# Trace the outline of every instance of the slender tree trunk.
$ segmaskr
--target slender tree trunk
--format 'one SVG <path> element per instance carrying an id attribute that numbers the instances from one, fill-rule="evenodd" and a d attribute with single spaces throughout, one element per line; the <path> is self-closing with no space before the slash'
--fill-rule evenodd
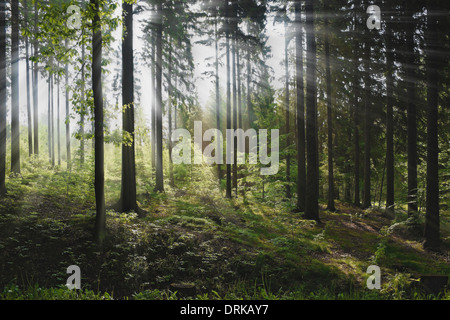
<path id="1" fill-rule="evenodd" d="M 39 155 L 39 113 L 38 92 L 39 84 L 38 63 L 33 61 L 33 117 L 34 127 L 33 125 L 34 133 L 34 151 L 35 155 Z M 35 1 L 34 6 L 34 34 L 36 35 L 38 31 L 38 1 Z M 38 40 L 36 36 L 33 43 L 34 48 L 33 53 L 36 58 L 39 52 Z"/>
<path id="2" fill-rule="evenodd" d="M 371 112 L 370 81 L 371 71 L 370 66 L 371 50 L 369 42 L 370 35 L 367 28 L 365 31 L 365 42 L 364 47 L 365 51 L 364 58 L 364 80 L 365 84 L 364 93 L 364 127 L 365 125 L 364 134 L 364 189 L 363 208 L 369 208 L 371 205 L 371 170 L 370 166 L 371 154 L 371 144 L 370 146 L 372 120 L 371 119 Z"/>
<path id="3" fill-rule="evenodd" d="M 411 3 L 407 3 L 408 18 L 412 20 L 408 24 L 406 39 L 406 75 L 407 97 L 407 131 L 408 141 L 407 146 L 408 160 L 407 164 L 408 170 L 408 216 L 417 215 L 417 136 L 416 103 L 415 84 L 416 78 L 415 71 L 414 36 L 416 27 L 414 22 L 413 13 L 408 7 Z"/>
<path id="4" fill-rule="evenodd" d="M 394 88 L 393 79 L 393 72 L 392 67 L 394 62 L 393 55 L 391 23 L 387 23 L 386 30 L 386 64 L 387 68 L 386 77 L 386 93 L 387 97 L 386 106 L 386 211 L 387 217 L 395 218 L 394 195 L 394 134 L 393 111 L 394 100 L 393 93 Z"/>
<path id="5" fill-rule="evenodd" d="M 237 129 L 237 98 L 236 65 L 237 40 L 237 24 L 233 21 L 233 29 L 232 52 L 232 74 L 233 96 L 233 127 L 235 133 Z M 234 135 L 233 152 L 233 189 L 234 187 L 236 198 L 237 196 L 238 181 L 237 174 L 237 140 L 238 140 L 236 135 Z"/>
<path id="6" fill-rule="evenodd" d="M 29 52 L 29 40 L 28 36 L 25 36 L 26 66 L 26 79 L 27 101 L 27 120 L 28 138 L 29 156 L 31 157 L 33 153 L 33 133 L 32 120 L 31 107 L 30 84 L 30 74 L 29 57 L 30 59 Z M 28 28 L 28 13 L 29 9 L 27 0 L 24 0 L 24 9 L 25 27 Z"/>
<path id="7" fill-rule="evenodd" d="M 156 167 L 156 90 L 155 86 L 156 74 L 156 46 L 155 31 L 152 31 L 151 37 L 152 39 L 152 55 L 151 78 L 151 89 L 152 93 L 151 108 L 151 148 L 152 156 L 151 160 L 152 170 L 152 175 L 156 174 L 155 173 Z"/>
<path id="8" fill-rule="evenodd" d="M 66 153 L 67 169 L 70 170 L 71 168 L 71 146 L 70 119 L 70 114 L 69 93 L 69 76 L 68 63 L 66 63 L 65 66 L 65 86 L 66 84 L 65 93 L 65 100 L 66 130 Z M 65 43 L 65 47 L 68 48 L 68 41 L 66 38 Z"/>
<path id="9" fill-rule="evenodd" d="M 426 52 L 427 90 L 427 167 L 426 180 L 427 184 L 426 195 L 426 203 L 425 226 L 424 235 L 425 237 L 424 248 L 435 250 L 439 249 L 441 243 L 440 236 L 439 195 L 439 183 L 438 158 L 439 154 L 438 135 L 438 74 L 440 66 L 439 59 L 439 54 L 444 50 L 440 46 L 438 34 L 437 9 L 437 1 L 433 0 L 429 0 L 427 7 L 427 20 L 428 28 L 426 34 L 426 43 L 427 47 Z"/>
<path id="10" fill-rule="evenodd" d="M 47 118 L 47 122 L 48 130 L 47 128 L 48 143 L 48 147 L 49 163 L 51 164 L 52 153 L 51 142 L 51 75 L 49 72 L 48 85 L 48 107 Z"/>
<path id="11" fill-rule="evenodd" d="M 54 121 L 55 123 L 54 116 L 54 76 L 52 73 L 51 80 L 51 114 L 50 118 L 51 124 L 51 141 L 52 157 L 51 161 L 52 169 L 55 165 L 55 130 Z"/>
<path id="12" fill-rule="evenodd" d="M 94 229 L 94 237 L 98 245 L 102 243 L 106 235 L 106 214 L 104 190 L 104 131 L 103 124 L 104 120 L 103 105 L 102 80 L 102 36 L 100 24 L 99 0 L 89 0 L 94 10 L 92 48 L 92 86 L 94 102 L 95 143 L 94 157 L 95 177 L 96 218 Z"/>
<path id="13" fill-rule="evenodd" d="M 215 73 L 216 107 L 216 125 L 218 130 L 221 131 L 220 114 L 220 97 L 219 74 L 219 52 L 218 45 L 219 41 L 218 28 L 218 14 L 216 14 L 215 22 L 214 26 L 215 30 Z M 221 163 L 217 164 L 218 168 L 218 172 L 219 182 L 223 176 L 222 168 Z M 223 147 L 218 139 L 217 144 L 217 150 L 221 150 Z"/>
<path id="14" fill-rule="evenodd" d="M 6 46 L 7 39 L 6 38 L 6 1 L 0 1 L 0 197 L 6 193 L 6 145 L 7 141 L 6 132 L 7 115 L 6 111 L 7 107 L 7 83 Z"/>
<path id="15" fill-rule="evenodd" d="M 360 148 L 359 125 L 359 82 L 360 77 L 359 66 L 359 44 L 357 36 L 358 32 L 357 26 L 358 24 L 356 7 L 355 6 L 354 19 L 354 31 L 353 56 L 353 65 L 354 63 L 353 72 L 353 106 L 354 128 L 354 205 L 359 206 L 361 205 L 360 200 Z"/>
<path id="16" fill-rule="evenodd" d="M 135 150 L 134 108 L 134 73 L 133 50 L 133 5 L 123 2 L 122 8 L 123 14 L 125 33 L 122 43 L 122 104 L 124 108 L 122 115 L 122 129 L 130 135 L 131 140 L 126 144 L 122 144 L 122 176 L 120 205 L 119 211 L 124 212 L 128 212 L 133 210 L 137 211 L 136 194 Z"/>
<path id="17" fill-rule="evenodd" d="M 168 72 L 168 134 L 169 138 L 168 140 L 169 162 L 169 182 L 171 187 L 174 187 L 175 183 L 174 182 L 173 163 L 172 158 L 172 103 L 173 96 L 172 77 L 172 49 L 171 44 L 169 38 L 169 50 L 168 57 L 169 55 Z"/>
<path id="18" fill-rule="evenodd" d="M 248 128 L 252 128 L 253 126 L 253 109 L 251 97 L 252 92 L 251 89 L 252 70 L 251 65 L 251 48 L 250 44 L 248 44 L 247 51 L 247 110 L 248 124 Z"/>
<path id="19" fill-rule="evenodd" d="M 290 102 L 289 79 L 289 65 L 288 48 L 289 42 L 288 27 L 287 18 L 284 23 L 285 33 L 285 108 L 286 142 L 286 198 L 291 199 L 291 190 L 290 181 L 291 183 L 290 174 L 290 143 L 291 145 L 290 136 Z"/>
<path id="20" fill-rule="evenodd" d="M 164 192 L 163 169 L 163 152 L 162 119 L 162 44 L 163 22 L 163 18 L 162 3 L 157 3 L 158 20 L 156 30 L 156 73 L 156 96 L 157 100 L 156 107 L 156 175 L 156 182 L 155 191 L 160 192 Z"/>
<path id="21" fill-rule="evenodd" d="M 225 7 L 226 7 L 226 58 L 227 80 L 227 119 L 226 124 L 227 122 L 226 130 L 231 129 L 231 89 L 230 66 L 230 29 L 229 4 L 227 0 Z M 226 198 L 232 198 L 231 173 L 231 165 L 227 160 L 226 166 Z M 228 152 L 230 151 L 229 145 L 227 140 L 227 159 L 229 158 Z"/>
<path id="22" fill-rule="evenodd" d="M 11 109 L 11 173 L 20 174 L 20 124 L 19 117 L 20 113 L 19 96 L 19 26 L 19 0 L 12 0 L 11 3 L 11 100 L 12 104 Z"/>
<path id="23" fill-rule="evenodd" d="M 297 209 L 299 212 L 303 212 L 305 207 L 306 181 L 306 168 L 305 153 L 306 149 L 305 142 L 305 116 L 304 87 L 303 64 L 303 35 L 301 17 L 301 1 L 295 1 L 295 14 L 296 36 L 296 99 L 297 141 L 298 145 L 297 156 L 298 167 L 297 178 Z"/>
<path id="24" fill-rule="evenodd" d="M 62 165 L 61 164 L 61 157 L 60 138 L 60 78 L 58 75 L 57 84 L 57 139 L 58 159 L 58 166 Z"/>
<path id="25" fill-rule="evenodd" d="M 81 102 L 83 106 L 81 109 L 80 130 L 80 134 L 81 138 L 80 143 L 80 163 L 83 167 L 84 163 L 85 157 L 85 127 L 84 129 L 85 121 L 86 106 L 85 95 L 85 69 L 84 64 L 82 65 L 81 74 L 82 87 L 81 92 Z M 85 61 L 85 46 L 83 42 L 82 44 L 82 49 L 81 47 L 82 52 L 81 57 L 82 55 L 82 61 Z"/>
<path id="26" fill-rule="evenodd" d="M 332 211 L 336 211 L 334 200 L 334 184 L 333 163 L 334 159 L 333 150 L 333 135 L 332 116 L 331 81 L 330 58 L 330 53 L 329 38 L 328 34 L 329 30 L 328 27 L 329 23 L 327 17 L 325 17 L 324 28 L 325 26 L 325 49 L 326 71 L 326 84 L 327 108 L 328 140 L 328 203 L 327 210 Z M 325 12 L 326 15 L 329 12 Z"/>
<path id="27" fill-rule="evenodd" d="M 316 76 L 316 45 L 314 25 L 314 0 L 307 0 L 305 9 L 306 15 L 306 28 L 307 50 L 307 72 L 306 95 L 306 137 L 307 159 L 306 193 L 305 210 L 305 218 L 319 221 L 319 211 L 318 200 L 319 188 L 317 139 L 316 108 L 317 99 Z"/>

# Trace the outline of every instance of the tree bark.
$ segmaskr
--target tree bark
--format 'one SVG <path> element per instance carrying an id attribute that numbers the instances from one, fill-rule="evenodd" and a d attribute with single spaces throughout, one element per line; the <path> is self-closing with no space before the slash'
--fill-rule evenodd
<path id="1" fill-rule="evenodd" d="M 427 46 L 426 53 L 427 91 L 427 167 L 426 180 L 427 184 L 426 195 L 426 204 L 425 227 L 424 233 L 425 237 L 424 247 L 428 249 L 438 250 L 441 242 L 440 237 L 439 196 L 439 182 L 438 159 L 439 154 L 438 135 L 438 73 L 440 66 L 438 53 L 443 51 L 439 44 L 437 18 L 437 5 L 435 0 L 428 0 L 427 13 L 428 29 L 426 33 L 426 42 Z"/>
<path id="2" fill-rule="evenodd" d="M 11 111 L 11 173 L 20 174 L 20 124 L 19 117 L 20 113 L 19 96 L 19 26 L 19 0 L 12 0 L 11 3 L 11 104 L 12 102 Z"/>
<path id="3" fill-rule="evenodd" d="M 162 3 L 157 3 L 158 21 L 156 27 L 156 88 L 156 139 L 156 180 L 155 191 L 160 192 L 164 192 L 163 169 L 163 152 L 162 119 L 162 44 L 163 22 L 163 18 Z"/>
<path id="4" fill-rule="evenodd" d="M 7 39 L 6 36 L 6 1 L 1 1 L 0 4 L 0 196 L 6 194 L 6 146 L 7 140 L 6 131 L 7 115 L 6 111 L 7 107 L 7 83 L 6 46 Z"/>
<path id="5" fill-rule="evenodd" d="M 306 15 L 306 28 L 307 50 L 307 72 L 306 95 L 306 137 L 307 159 L 306 193 L 305 210 L 305 218 L 319 221 L 319 213 L 318 198 L 319 188 L 317 139 L 316 108 L 317 99 L 316 74 L 316 45 L 314 25 L 314 4 L 313 0 L 307 0 L 305 9 Z"/>
<path id="6" fill-rule="evenodd" d="M 230 66 L 230 37 L 229 4 L 227 0 L 225 7 L 226 7 L 226 59 L 227 81 L 227 122 L 226 129 L 231 129 L 231 89 Z M 226 198 L 232 198 L 231 175 L 231 165 L 227 160 L 226 167 Z M 227 143 L 227 159 L 228 157 L 229 148 Z"/>
<path id="7" fill-rule="evenodd" d="M 38 93 L 39 83 L 38 64 L 37 62 L 33 62 L 33 117 L 34 127 L 33 125 L 34 133 L 34 154 L 39 156 L 39 107 L 38 98 L 39 100 Z M 38 31 L 38 1 L 35 1 L 34 6 L 34 34 L 36 35 Z M 33 53 L 36 58 L 39 53 L 38 39 L 35 37 L 33 45 L 34 47 Z"/>
<path id="8" fill-rule="evenodd" d="M 98 245 L 102 243 L 106 235 L 106 214 L 104 190 L 104 130 L 103 126 L 104 120 L 102 82 L 102 36 L 100 23 L 99 0 L 89 0 L 94 11 L 92 45 L 92 86 L 94 102 L 95 143 L 94 155 L 95 179 L 96 216 L 94 231 L 94 237 Z"/>
<path id="9" fill-rule="evenodd" d="M 31 107 L 30 84 L 30 77 L 29 54 L 29 40 L 28 36 L 25 36 L 25 49 L 26 55 L 25 59 L 26 63 L 26 79 L 27 101 L 27 120 L 28 138 L 28 142 L 29 156 L 31 157 L 33 153 L 33 133 L 32 120 Z M 25 27 L 28 28 L 28 13 L 29 9 L 27 0 L 24 0 L 24 9 Z"/>
<path id="10" fill-rule="evenodd" d="M 70 170 L 71 168 L 71 143 L 70 122 L 70 113 L 69 92 L 69 76 L 68 63 L 66 63 L 65 66 L 65 83 L 66 87 L 65 92 L 65 101 L 66 131 L 66 153 L 67 169 Z M 68 41 L 66 38 L 65 43 L 65 47 L 68 48 Z"/>
<path id="11" fill-rule="evenodd" d="M 122 43 L 122 103 L 124 110 L 122 114 L 122 129 L 130 135 L 131 139 L 128 143 L 122 145 L 122 176 L 120 206 L 119 211 L 123 212 L 136 211 L 137 204 L 136 201 L 136 184 L 135 161 L 135 140 L 134 117 L 134 73 L 133 50 L 133 5 L 123 2 L 122 8 L 124 21 L 125 33 Z"/>
<path id="12" fill-rule="evenodd" d="M 291 163 L 290 154 L 290 143 L 291 145 L 290 136 L 290 101 L 289 78 L 289 63 L 288 48 L 289 42 L 288 27 L 287 16 L 284 23 L 285 33 L 285 105 L 286 139 L 286 198 L 291 199 L 290 172 L 290 161 Z"/>
<path id="13" fill-rule="evenodd" d="M 306 171 L 305 152 L 306 148 L 305 143 L 305 116 L 304 93 L 303 59 L 303 35 L 301 19 L 301 1 L 295 1 L 295 14 L 296 36 L 296 99 L 297 137 L 298 144 L 297 157 L 298 166 L 297 179 L 297 209 L 299 212 L 303 212 L 305 207 L 306 180 Z"/>

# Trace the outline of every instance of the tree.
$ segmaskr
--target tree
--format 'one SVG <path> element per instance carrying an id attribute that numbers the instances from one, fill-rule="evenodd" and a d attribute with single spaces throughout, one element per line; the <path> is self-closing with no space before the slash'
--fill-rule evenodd
<path id="1" fill-rule="evenodd" d="M 38 100 L 39 96 L 38 94 L 39 80 L 38 63 L 36 59 L 33 63 L 33 84 L 32 88 L 33 92 L 33 118 L 34 140 L 34 154 L 39 156 L 39 105 Z M 39 50 L 38 40 L 37 36 L 38 30 L 38 1 L 34 1 L 34 27 L 33 31 L 35 36 L 33 43 L 33 53 L 34 57 L 37 57 Z"/>
<path id="2" fill-rule="evenodd" d="M 333 137 L 332 114 L 331 87 L 330 55 L 329 36 L 329 31 L 328 27 L 329 23 L 328 18 L 328 13 L 329 12 L 325 11 L 325 18 L 324 22 L 325 32 L 325 53 L 326 75 L 326 97 L 327 105 L 328 145 L 328 203 L 327 210 L 332 211 L 336 211 L 334 200 L 334 186 L 333 163 Z"/>
<path id="3" fill-rule="evenodd" d="M 7 84 L 6 43 L 7 42 L 6 35 L 6 1 L 0 1 L 0 196 L 6 194 L 6 187 L 5 183 L 6 177 L 6 145 L 7 141 L 6 130 L 7 115 L 6 111 L 7 107 Z"/>
<path id="4" fill-rule="evenodd" d="M 314 25 L 314 0 L 307 0 L 305 8 L 306 20 L 307 61 L 306 102 L 306 137 L 307 159 L 306 193 L 305 206 L 305 218 L 319 221 L 319 210 L 318 203 L 319 187 L 318 164 L 317 135 L 316 102 L 317 104 L 316 71 L 316 45 Z"/>
<path id="5" fill-rule="evenodd" d="M 295 8 L 296 43 L 295 50 L 296 72 L 296 100 L 297 140 L 298 149 L 297 154 L 298 169 L 297 170 L 297 209 L 299 212 L 303 212 L 305 207 L 306 179 L 306 173 L 305 152 L 306 148 L 305 143 L 305 121 L 304 88 L 303 65 L 303 34 L 301 18 L 301 1 L 295 1 Z"/>
<path id="6" fill-rule="evenodd" d="M 439 45 L 437 11 L 437 0 L 428 0 L 427 13 L 428 28 L 426 34 L 426 61 L 427 83 L 427 163 L 426 181 L 427 183 L 426 196 L 426 204 L 425 229 L 424 233 L 425 237 L 424 248 L 431 249 L 437 250 L 440 245 L 440 241 L 439 192 L 439 181 L 438 158 L 439 153 L 438 138 L 438 81 L 439 59 L 438 53 L 442 50 Z"/>
<path id="7" fill-rule="evenodd" d="M 27 104 L 27 120 L 28 138 L 29 156 L 33 155 L 33 136 L 32 119 L 31 108 L 30 85 L 30 68 L 29 63 L 30 59 L 29 50 L 29 38 L 27 34 L 25 37 L 25 47 L 26 55 L 25 53 L 26 69 L 26 82 Z M 29 9 L 27 0 L 24 0 L 24 12 L 25 28 L 29 27 L 28 26 L 28 15 Z"/>
<path id="8" fill-rule="evenodd" d="M 359 124 L 359 78 L 359 51 L 358 32 L 357 25 L 358 27 L 357 11 L 356 4 L 355 2 L 354 11 L 354 18 L 353 41 L 353 100 L 352 104 L 353 108 L 354 130 L 354 205 L 360 206 L 360 147 Z"/>
<path id="9" fill-rule="evenodd" d="M 390 17 L 386 17 L 386 32 L 385 36 L 386 50 L 386 97 L 387 95 L 386 104 L 386 212 L 387 216 L 392 218 L 395 216 L 394 205 L 394 137 L 393 114 L 393 108 L 394 102 L 393 91 L 394 87 L 393 80 L 393 62 L 392 29 L 392 25 L 390 21 Z"/>
<path id="10" fill-rule="evenodd" d="M 230 10 L 228 0 L 225 5 L 226 9 L 226 18 L 225 16 L 226 21 L 225 25 L 226 37 L 226 62 L 227 82 L 227 86 L 226 93 L 227 91 L 226 110 L 227 117 L 226 122 L 226 130 L 231 129 L 231 88 L 230 65 Z M 227 160 L 226 167 L 226 198 L 232 198 L 231 175 L 231 164 Z M 227 143 L 227 159 L 230 150 Z"/>
<path id="11" fill-rule="evenodd" d="M 100 0 L 89 0 L 93 11 L 92 32 L 92 86 L 94 102 L 95 144 L 94 156 L 95 155 L 94 165 L 95 173 L 95 188 L 96 210 L 96 217 L 94 229 L 94 237 L 97 243 L 101 244 L 106 235 L 106 214 L 104 190 L 104 135 L 103 126 L 104 120 L 103 103 L 102 80 L 102 37 L 100 11 Z"/>
<path id="12" fill-rule="evenodd" d="M 414 37 L 416 26 L 411 8 L 412 4 L 411 2 L 407 2 L 407 17 L 408 17 L 406 33 L 406 51 L 405 55 L 406 69 L 406 73 L 405 77 L 407 90 L 407 131 L 408 141 L 407 146 L 408 160 L 407 164 L 408 168 L 408 214 L 409 216 L 417 214 L 418 205 L 417 204 L 417 119 L 415 83 L 416 81 L 416 68 L 414 48 Z"/>
<path id="13" fill-rule="evenodd" d="M 66 117 L 65 121 L 66 127 L 66 153 L 67 169 L 70 170 L 71 168 L 71 145 L 70 138 L 71 140 L 70 127 L 70 113 L 69 92 L 69 73 L 68 62 L 66 62 L 65 67 L 65 87 L 66 85 L 65 92 L 65 113 Z M 68 40 L 66 37 L 65 43 L 65 47 L 68 48 Z"/>
<path id="14" fill-rule="evenodd" d="M 11 104 L 12 102 L 11 111 L 11 173 L 20 174 L 20 128 L 19 113 L 20 115 L 19 104 L 19 0 L 12 0 L 11 3 L 11 73 Z"/>
<path id="15" fill-rule="evenodd" d="M 163 8 L 162 3 L 160 0 L 157 4 L 156 38 L 156 110 L 156 176 L 156 180 L 155 191 L 160 192 L 164 192 L 163 167 L 163 148 L 162 125 L 162 55 L 162 44 L 163 22 Z"/>
<path id="16" fill-rule="evenodd" d="M 137 211 L 136 192 L 135 153 L 135 139 L 134 116 L 134 73 L 133 50 L 133 5 L 124 1 L 122 7 L 125 33 L 122 42 L 122 104 L 123 108 L 122 119 L 122 129 L 128 140 L 122 143 L 122 172 L 121 195 L 119 203 L 119 212 L 127 212 L 133 210 Z"/>

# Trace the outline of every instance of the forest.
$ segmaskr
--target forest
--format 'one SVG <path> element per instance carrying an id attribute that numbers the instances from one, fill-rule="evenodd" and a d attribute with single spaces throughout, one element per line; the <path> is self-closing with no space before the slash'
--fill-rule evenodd
<path id="1" fill-rule="evenodd" d="M 450 250 L 450 58 L 450 2 L 442 0 L 163 0 L 0 0 L 0 300 L 449 300 Z"/>

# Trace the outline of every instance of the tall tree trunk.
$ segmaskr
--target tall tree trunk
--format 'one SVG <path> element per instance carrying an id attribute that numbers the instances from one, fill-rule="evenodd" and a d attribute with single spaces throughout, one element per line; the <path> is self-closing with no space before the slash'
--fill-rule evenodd
<path id="1" fill-rule="evenodd" d="M 327 107 L 328 143 L 328 201 L 327 210 L 332 211 L 336 211 L 334 200 L 334 184 L 333 163 L 334 159 L 333 152 L 333 135 L 332 116 L 331 81 L 330 58 L 330 52 L 329 39 L 328 32 L 330 31 L 328 28 L 329 22 L 327 16 L 328 12 L 325 10 L 325 19 L 324 23 L 325 33 L 325 51 L 326 73 L 326 85 Z"/>
<path id="2" fill-rule="evenodd" d="M 95 180 L 96 215 L 94 230 L 94 237 L 98 245 L 102 243 L 106 235 L 106 214 L 104 190 L 104 131 L 103 124 L 104 120 L 102 82 L 102 36 L 100 23 L 99 0 L 89 0 L 94 11 L 92 46 L 92 86 L 94 102 L 95 144 L 94 156 Z"/>
<path id="3" fill-rule="evenodd" d="M 34 127 L 33 125 L 34 133 L 34 154 L 37 155 L 39 154 L 39 113 L 38 92 L 39 84 L 38 63 L 33 61 L 33 117 Z M 36 35 L 38 31 L 38 1 L 35 1 L 34 6 L 34 34 Z M 39 52 L 38 40 L 36 36 L 33 43 L 34 50 L 33 51 L 33 55 L 37 58 Z"/>
<path id="4" fill-rule="evenodd" d="M 6 194 L 6 145 L 7 141 L 6 130 L 7 115 L 6 111 L 7 107 L 7 84 L 6 47 L 7 38 L 6 37 L 6 1 L 0 1 L 0 196 Z"/>
<path id="5" fill-rule="evenodd" d="M 26 65 L 26 79 L 27 101 L 27 120 L 28 138 L 29 156 L 33 155 L 33 133 L 32 120 L 31 107 L 30 84 L 30 74 L 29 57 L 30 59 L 29 52 L 29 40 L 28 36 L 25 36 L 25 43 L 26 59 L 25 57 Z M 29 9 L 27 0 L 24 0 L 24 11 L 25 27 L 28 28 L 28 13 Z"/>
<path id="6" fill-rule="evenodd" d="M 360 148 L 359 125 L 359 81 L 360 77 L 359 68 L 359 52 L 358 31 L 357 27 L 358 23 L 356 6 L 355 5 L 354 16 L 354 26 L 353 35 L 354 39 L 353 46 L 353 92 L 353 108 L 354 130 L 354 205 L 359 206 L 361 205 L 360 200 Z"/>
<path id="7" fill-rule="evenodd" d="M 156 176 L 156 182 L 155 191 L 160 192 L 164 192 L 163 169 L 163 152 L 162 119 L 162 43 L 163 23 L 163 19 L 162 2 L 157 4 L 158 21 L 156 27 L 156 47 L 157 51 L 156 56 L 156 95 L 157 99 L 156 108 Z"/>
<path id="8" fill-rule="evenodd" d="M 48 86 L 48 99 L 47 122 L 47 129 L 48 147 L 49 163 L 51 164 L 52 155 L 51 132 L 51 85 L 51 75 L 49 71 Z"/>
<path id="9" fill-rule="evenodd" d="M 58 166 L 62 165 L 61 164 L 61 157 L 60 138 L 60 78 L 58 75 L 57 82 L 57 139 L 58 159 Z"/>
<path id="10" fill-rule="evenodd" d="M 289 63 L 288 48 L 289 42 L 288 27 L 287 16 L 284 23 L 285 33 L 285 108 L 286 142 L 286 198 L 291 199 L 291 192 L 290 181 L 291 183 L 290 174 L 290 143 L 291 145 L 290 136 L 290 102 L 289 79 Z"/>
<path id="11" fill-rule="evenodd" d="M 370 97 L 371 89 L 370 80 L 371 74 L 371 70 L 370 66 L 371 62 L 371 50 L 369 42 L 370 36 L 369 29 L 365 29 L 364 60 L 364 81 L 365 85 L 364 90 L 364 124 L 365 128 L 364 133 L 364 187 L 363 208 L 369 208 L 371 205 L 371 170 L 370 166 L 371 154 L 371 144 L 370 146 L 372 120 L 371 113 L 371 95 Z"/>
<path id="12" fill-rule="evenodd" d="M 66 63 L 65 66 L 65 86 L 66 84 L 65 93 L 65 110 L 66 122 L 65 120 L 66 126 L 66 153 L 67 169 L 70 170 L 71 168 L 71 147 L 70 120 L 70 115 L 69 94 L 69 77 L 68 63 Z M 68 39 L 66 39 L 65 42 L 65 47 L 68 48 Z"/>
<path id="13" fill-rule="evenodd" d="M 305 153 L 306 149 L 305 142 L 305 112 L 304 89 L 303 60 L 303 35 L 301 17 L 301 1 L 295 1 L 295 15 L 296 37 L 296 49 L 295 53 L 296 57 L 296 99 L 297 141 L 298 145 L 297 156 L 298 167 L 297 176 L 297 209 L 299 212 L 303 212 L 305 208 L 306 180 L 306 168 Z"/>
<path id="14" fill-rule="evenodd" d="M 80 163 L 83 167 L 84 163 L 85 157 L 85 130 L 84 126 L 85 122 L 85 115 L 87 111 L 86 109 L 85 92 L 85 70 L 84 63 L 82 64 L 81 75 L 82 86 L 81 93 L 81 102 L 83 106 L 81 109 L 80 130 L 80 138 L 81 136 L 80 145 Z M 83 42 L 82 44 L 82 49 L 81 47 L 82 53 L 81 52 L 82 60 L 83 61 L 85 61 L 85 46 Z"/>
<path id="15" fill-rule="evenodd" d="M 424 248 L 436 250 L 440 248 L 440 230 L 439 203 L 439 184 L 438 157 L 439 153 L 438 136 L 438 72 L 440 67 L 439 56 L 443 49 L 439 44 L 437 14 L 437 0 L 429 0 L 427 7 L 427 20 L 428 28 L 426 34 L 426 43 L 427 47 L 426 52 L 427 90 L 427 166 L 426 181 L 427 185 L 426 192 L 426 204 L 425 227 L 424 233 L 425 237 Z"/>
<path id="16" fill-rule="evenodd" d="M 251 81 L 252 77 L 251 58 L 251 48 L 250 44 L 248 44 L 247 49 L 247 110 L 248 124 L 248 128 L 252 128 L 253 126 L 253 109 L 251 97 Z"/>
<path id="17" fill-rule="evenodd" d="M 136 199 L 136 183 L 135 160 L 135 140 L 134 117 L 134 77 L 133 44 L 133 5 L 123 2 L 122 8 L 123 14 L 125 33 L 122 42 L 122 104 L 124 108 L 122 115 L 122 127 L 123 131 L 128 133 L 131 139 L 127 144 L 122 144 L 122 176 L 120 205 L 119 211 L 123 212 L 136 211 L 137 204 Z"/>
<path id="18" fill-rule="evenodd" d="M 151 78 L 151 90 L 152 94 L 151 107 L 151 145 L 152 159 L 151 157 L 152 175 L 156 174 L 155 173 L 156 167 L 156 90 L 155 85 L 156 81 L 156 41 L 155 32 L 153 29 L 151 33 L 152 45 L 152 55 Z"/>
<path id="19" fill-rule="evenodd" d="M 221 131 L 220 114 L 220 96 L 219 73 L 219 52 L 218 45 L 219 41 L 218 26 L 218 12 L 216 12 L 214 27 L 215 37 L 215 87 L 216 93 L 215 91 L 216 97 L 216 125 L 218 130 Z M 223 176 L 221 163 L 217 164 L 218 168 L 218 172 L 219 182 Z M 223 147 L 220 142 L 218 138 L 217 145 L 217 150 L 221 150 Z"/>
<path id="20" fill-rule="evenodd" d="M 55 165 L 55 130 L 54 121 L 55 123 L 54 116 L 54 75 L 52 74 L 50 79 L 51 85 L 51 114 L 50 118 L 51 126 L 51 141 L 52 157 L 51 161 L 52 169 Z"/>
<path id="21" fill-rule="evenodd" d="M 226 124 L 227 122 L 226 128 L 227 130 L 231 129 L 231 89 L 230 66 L 230 19 L 229 15 L 230 13 L 229 4 L 227 0 L 225 7 L 226 7 L 226 59 L 227 81 L 227 119 Z M 231 164 L 227 161 L 226 166 L 226 198 L 232 198 L 231 174 Z M 227 159 L 228 160 L 230 151 L 228 140 L 227 143 Z"/>
<path id="22" fill-rule="evenodd" d="M 171 42 L 170 44 L 171 39 L 169 39 L 169 50 L 168 54 L 169 58 L 168 69 L 168 107 L 168 141 L 169 163 L 169 182 L 171 187 L 174 187 L 175 183 L 174 182 L 173 163 L 172 158 L 172 101 L 173 97 L 172 76 L 172 47 Z"/>
<path id="23" fill-rule="evenodd" d="M 19 27 L 19 0 L 12 0 L 11 3 L 11 73 L 11 100 L 12 104 L 11 109 L 11 173 L 20 174 L 20 125 L 19 116 L 20 112 L 19 97 Z"/>
<path id="24" fill-rule="evenodd" d="M 393 92 L 394 88 L 393 79 L 393 69 L 392 67 L 394 62 L 393 56 L 392 37 L 391 24 L 387 22 L 386 25 L 386 64 L 387 68 L 386 77 L 386 93 L 387 97 L 386 104 L 386 215 L 391 218 L 395 218 L 394 195 L 394 136 L 393 109 L 394 101 Z"/>
<path id="25" fill-rule="evenodd" d="M 410 2 L 407 3 L 407 11 L 408 19 L 412 19 L 408 23 L 406 38 L 406 75 L 407 97 L 407 131 L 408 141 L 407 146 L 408 160 L 407 164 L 408 172 L 408 217 L 417 214 L 417 135 L 417 131 L 415 85 L 416 78 L 415 71 L 414 36 L 416 27 L 414 22 L 413 13 L 409 8 Z"/>
<path id="26" fill-rule="evenodd" d="M 305 218 L 319 221 L 319 211 L 318 200 L 319 188 L 317 139 L 316 106 L 317 101 L 316 74 L 316 45 L 314 25 L 314 4 L 313 0 L 307 0 L 305 9 L 306 15 L 306 28 L 307 50 L 307 72 L 306 95 L 306 137 L 307 159 L 306 193 L 305 210 Z"/>
<path id="27" fill-rule="evenodd" d="M 235 134 L 237 129 L 237 98 L 236 65 L 237 39 L 237 23 L 233 21 L 233 29 L 232 52 L 232 74 L 233 96 L 233 127 Z M 234 187 L 236 198 L 237 196 L 238 181 L 237 176 L 237 140 L 238 140 L 236 135 L 234 135 L 233 152 L 233 189 Z M 233 18 L 235 11 L 233 9 Z"/>

